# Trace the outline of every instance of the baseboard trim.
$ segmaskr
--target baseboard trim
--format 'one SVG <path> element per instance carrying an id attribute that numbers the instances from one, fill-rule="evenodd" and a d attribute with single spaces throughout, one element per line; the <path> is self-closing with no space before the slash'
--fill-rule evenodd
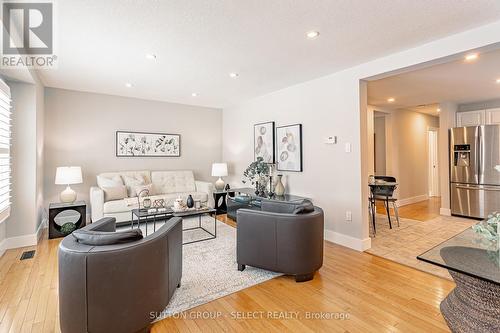
<path id="1" fill-rule="evenodd" d="M 43 234 L 44 229 L 48 228 L 48 221 L 47 219 L 43 219 L 41 223 L 40 223 L 36 232 L 37 242 L 40 240 Z"/>
<path id="2" fill-rule="evenodd" d="M 440 215 L 447 216 L 451 216 L 451 209 L 447 208 L 445 208 L 441 207 L 440 210 Z"/>
<path id="3" fill-rule="evenodd" d="M 422 201 L 428 200 L 429 198 L 428 194 L 425 194 L 421 195 L 397 200 L 398 207 L 404 206 L 416 203 Z"/>
<path id="4" fill-rule="evenodd" d="M 6 245 L 6 241 L 5 239 L 1 242 L 0 243 L 0 257 L 4 256 L 3 255 L 6 251 L 7 250 Z"/>
<path id="5" fill-rule="evenodd" d="M 361 252 L 367 250 L 371 248 L 371 238 L 361 239 L 356 238 L 336 232 L 329 230 L 324 230 L 324 239 L 331 242 L 353 249 Z"/>

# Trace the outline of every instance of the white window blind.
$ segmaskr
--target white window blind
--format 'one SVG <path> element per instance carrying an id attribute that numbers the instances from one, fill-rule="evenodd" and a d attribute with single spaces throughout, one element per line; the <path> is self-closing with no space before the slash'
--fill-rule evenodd
<path id="1" fill-rule="evenodd" d="M 10 154 L 11 140 L 11 101 L 10 88 L 0 79 L 0 222 L 5 220 L 10 215 L 11 194 L 10 196 L 11 188 L 11 158 Z"/>

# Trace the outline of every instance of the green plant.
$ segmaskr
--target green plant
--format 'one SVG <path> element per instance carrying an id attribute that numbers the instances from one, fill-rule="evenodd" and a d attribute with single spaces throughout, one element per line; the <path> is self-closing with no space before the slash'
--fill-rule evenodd
<path id="1" fill-rule="evenodd" d="M 61 232 L 66 235 L 70 234 L 71 233 L 75 230 L 76 230 L 76 225 L 74 223 L 68 222 L 66 223 L 64 223 L 61 227 Z"/>
<path id="2" fill-rule="evenodd" d="M 257 191 L 261 192 L 265 191 L 267 184 L 268 177 L 270 172 L 270 168 L 269 164 L 265 163 L 263 157 L 257 157 L 257 160 L 251 163 L 244 172 L 243 174 L 246 179 L 241 180 L 243 183 L 250 182 L 252 186 L 256 186 Z"/>
<path id="3" fill-rule="evenodd" d="M 485 240 L 493 243 L 497 243 L 499 238 L 499 233 L 500 213 L 495 212 L 489 215 L 487 220 L 481 222 L 473 226 L 471 228 Z"/>

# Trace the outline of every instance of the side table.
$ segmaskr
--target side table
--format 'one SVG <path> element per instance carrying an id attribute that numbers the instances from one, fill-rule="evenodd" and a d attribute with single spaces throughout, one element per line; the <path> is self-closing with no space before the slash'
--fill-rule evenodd
<path id="1" fill-rule="evenodd" d="M 75 230 L 84 227 L 86 224 L 86 205 L 85 201 L 77 201 L 72 203 L 51 203 L 49 206 L 49 239 L 57 238 L 66 236 Z"/>
<path id="2" fill-rule="evenodd" d="M 227 213 L 227 206 L 226 199 L 228 192 L 224 191 L 216 191 L 214 192 L 213 192 L 215 204 L 215 208 L 217 212 L 218 215 Z"/>

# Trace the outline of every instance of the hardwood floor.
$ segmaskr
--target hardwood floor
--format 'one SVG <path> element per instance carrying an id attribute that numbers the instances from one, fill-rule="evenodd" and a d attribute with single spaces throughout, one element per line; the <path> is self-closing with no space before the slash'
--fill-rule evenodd
<path id="1" fill-rule="evenodd" d="M 399 207 L 398 211 L 400 217 L 405 218 L 411 219 L 424 222 L 435 218 L 440 216 L 441 198 L 439 197 L 432 197 L 426 200 L 412 204 Z M 385 208 L 383 202 L 377 202 L 377 213 L 382 214 L 386 214 Z M 394 215 L 393 209 L 391 207 L 391 215 Z"/>
<path id="2" fill-rule="evenodd" d="M 280 277 L 202 305 L 174 318 L 168 318 L 154 324 L 151 332 L 262 331 L 282 331 L 311 332 L 315 331 L 352 332 L 449 332 L 439 310 L 440 302 L 454 286 L 453 282 L 365 253 L 361 253 L 330 243 L 325 243 L 324 265 L 312 281 L 297 284 L 292 277 Z M 23 249 L 8 250 L 0 260 L 0 332 L 59 332 L 58 297 L 57 248 L 60 240 L 43 240 L 36 248 L 37 252 L 34 259 L 18 261 Z M 306 318 L 306 315 L 325 316 L 322 318 Z M 204 315 L 215 317 L 205 319 Z M 334 319 L 324 319 L 330 315 Z M 228 219 L 228 224 L 235 224 Z M 289 318 L 279 318 L 285 315 Z"/>

